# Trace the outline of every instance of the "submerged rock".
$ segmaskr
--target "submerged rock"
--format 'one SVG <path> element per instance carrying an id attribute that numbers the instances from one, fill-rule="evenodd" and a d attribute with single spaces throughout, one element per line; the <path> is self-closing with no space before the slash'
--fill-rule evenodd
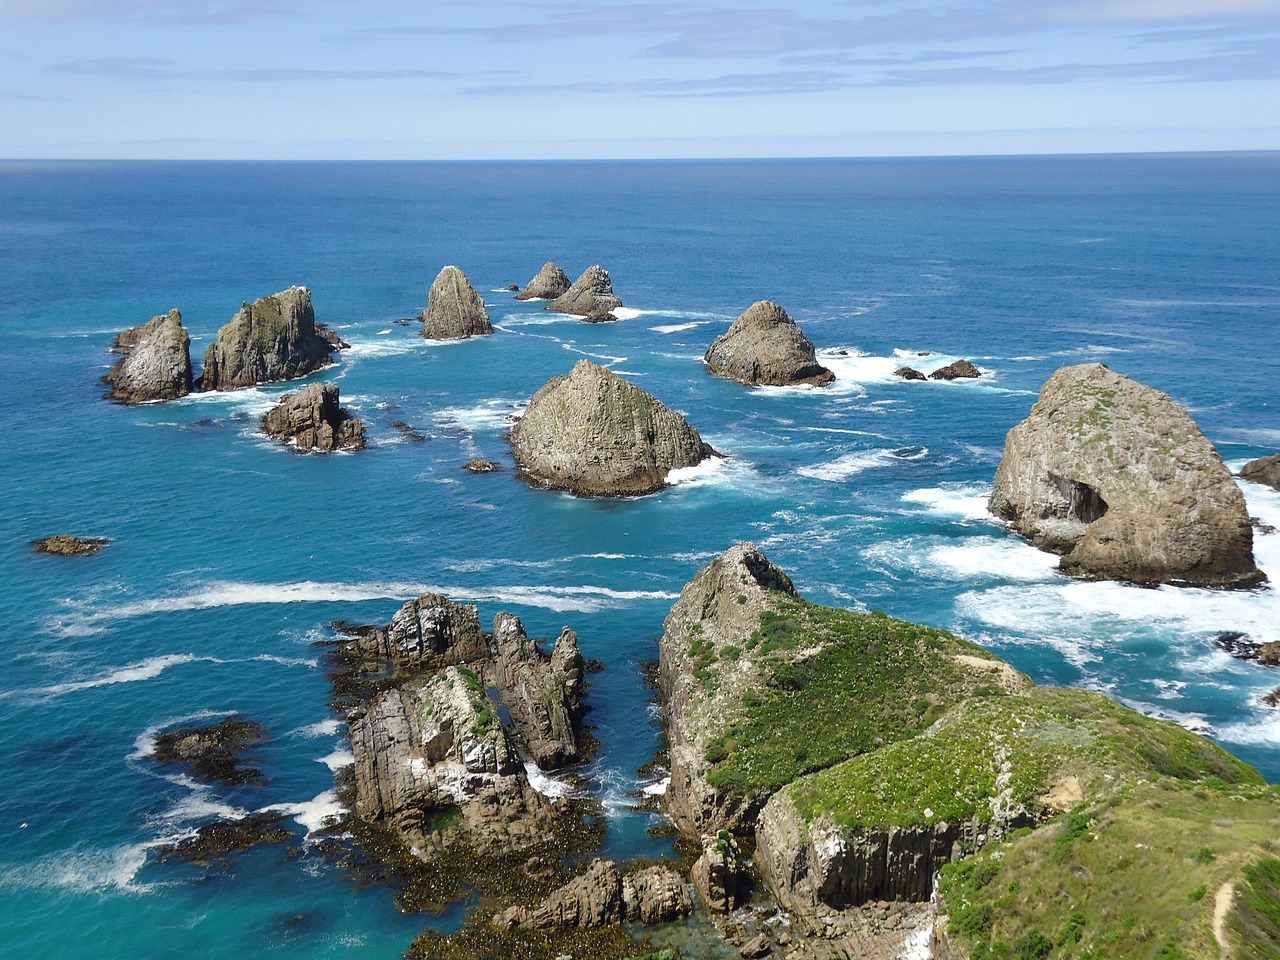
<path id="1" fill-rule="evenodd" d="M 204 391 L 227 390 L 258 384 L 302 377 L 331 363 L 329 342 L 317 332 L 310 292 L 307 287 L 295 286 L 288 290 L 259 299 L 252 304 L 246 302 L 232 320 L 220 329 L 215 340 L 207 349 L 200 387 Z"/>
<path id="2" fill-rule="evenodd" d="M 1239 476 L 1243 479 L 1268 486 L 1280 491 L 1280 453 L 1255 459 L 1249 462 L 1241 469 Z"/>
<path id="3" fill-rule="evenodd" d="M 193 386 L 189 333 L 183 328 L 180 312 L 174 309 L 145 323 L 122 331 L 116 338 L 112 349 L 125 354 L 102 379 L 110 386 L 109 397 L 122 403 L 135 404 L 151 401 L 175 399 L 190 394 Z"/>
<path id="4" fill-rule="evenodd" d="M 474 336 L 493 334 L 493 329 L 482 298 L 462 270 L 455 266 L 449 265 L 442 268 L 430 287 L 427 306 L 421 315 L 423 337 L 439 340 L 464 339 Z"/>
<path id="5" fill-rule="evenodd" d="M 600 265 L 592 265 L 566 291 L 544 309 L 579 315 L 591 323 L 617 319 L 610 312 L 623 305 L 621 299 L 614 294 L 609 275 Z"/>
<path id="6" fill-rule="evenodd" d="M 294 831 L 286 825 L 287 821 L 283 814 L 259 811 L 235 820 L 221 820 L 201 826 L 194 835 L 156 848 L 153 853 L 158 861 L 179 859 L 196 865 L 207 866 L 232 854 L 242 852 L 260 844 L 273 843 L 287 843 L 294 838 Z"/>
<path id="7" fill-rule="evenodd" d="M 686 916 L 692 911 L 692 904 L 683 878 L 669 867 L 655 866 L 629 872 L 622 871 L 610 861 L 598 859 L 590 864 L 584 873 L 552 893 L 537 905 L 512 907 L 493 917 L 494 926 L 504 929 L 522 927 L 543 930 L 601 927 L 623 923 L 655 924 L 673 922 Z"/>
<path id="8" fill-rule="evenodd" d="M 485 473 L 498 472 L 503 470 L 502 466 L 496 462 L 485 459 L 476 459 L 469 462 L 462 468 L 472 473 Z"/>
<path id="9" fill-rule="evenodd" d="M 339 406 L 339 387 L 335 384 L 312 383 L 296 393 L 283 395 L 278 406 L 265 415 L 262 422 L 263 430 L 272 438 L 294 441 L 299 452 L 317 451 L 330 452 L 340 449 L 363 449 L 365 445 L 362 421 L 352 417 Z"/>
<path id="10" fill-rule="evenodd" d="M 814 345 L 803 333 L 782 307 L 771 301 L 763 300 L 755 303 L 736 319 L 726 333 L 717 338 L 706 352 L 704 359 L 711 372 L 748 385 L 789 385 L 805 383 L 820 386 L 834 382 L 835 373 L 817 363 Z"/>
<path id="11" fill-rule="evenodd" d="M 894 375 L 905 380 L 918 381 L 922 381 L 927 379 L 923 373 L 911 367 L 903 366 L 894 371 Z"/>
<path id="12" fill-rule="evenodd" d="M 715 452 L 679 414 L 611 371 L 584 359 L 578 362 L 568 375 L 553 378 L 533 396 L 523 416 L 515 423 L 510 434 L 515 459 L 527 477 L 540 484 L 586 496 L 624 496 L 649 494 L 664 487 L 671 470 L 697 465 Z"/>
<path id="13" fill-rule="evenodd" d="M 246 749 L 267 740 L 267 729 L 260 723 L 234 714 L 213 725 L 181 728 L 161 733 L 157 736 L 151 756 L 156 762 L 164 764 L 183 764 L 199 779 L 230 784 L 261 783 L 266 780 L 261 770 L 244 764 L 241 755 Z"/>
<path id="14" fill-rule="evenodd" d="M 87 556 L 96 554 L 112 541 L 108 538 L 83 538 L 67 535 L 56 535 L 32 541 L 33 552 L 38 553 L 61 556 Z"/>
<path id="15" fill-rule="evenodd" d="M 1217 452 L 1183 408 L 1169 396 L 1094 363 L 1061 368 L 1045 384 L 1028 418 L 1009 432 L 988 509 L 1042 549 L 1063 555 L 1061 570 L 1084 578 L 1224 587 L 1252 586 L 1266 579 L 1254 564 L 1251 529 L 1244 499 Z"/>
<path id="16" fill-rule="evenodd" d="M 567 275 L 553 262 L 548 261 L 541 269 L 517 295 L 515 299 L 519 300 L 542 299 L 555 300 L 564 295 L 571 288 L 572 283 Z"/>
<path id="17" fill-rule="evenodd" d="M 982 375 L 980 370 L 968 360 L 960 359 L 931 373 L 928 378 L 935 380 L 944 380 L 948 381 L 957 379 L 978 378 Z"/>

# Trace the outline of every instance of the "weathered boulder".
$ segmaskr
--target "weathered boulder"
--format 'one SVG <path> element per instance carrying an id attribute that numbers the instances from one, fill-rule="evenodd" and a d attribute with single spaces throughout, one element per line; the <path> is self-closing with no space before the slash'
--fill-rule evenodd
<path id="1" fill-rule="evenodd" d="M 386 825 L 412 846 L 422 846 L 434 829 L 433 821 L 441 812 L 458 811 L 460 834 L 476 849 L 513 851 L 543 843 L 553 818 L 549 803 L 529 785 L 524 766 L 477 674 L 468 668 L 449 666 L 422 682 L 396 686 L 382 692 L 362 711 L 356 711 L 348 720 L 355 764 L 356 812 L 361 818 Z"/>
<path id="2" fill-rule="evenodd" d="M 583 496 L 624 496 L 648 494 L 665 487 L 669 471 L 698 464 L 715 453 L 692 426 L 658 400 L 606 368 L 583 359 L 566 375 L 555 377 L 537 391 L 510 433 L 514 456 L 525 476 L 537 483 Z"/>
<path id="3" fill-rule="evenodd" d="M 499 689 L 508 708 L 514 736 L 530 758 L 542 769 L 555 769 L 580 760 L 578 736 L 581 720 L 584 667 L 575 632 L 565 627 L 549 655 L 540 649 L 536 641 L 529 638 L 521 621 L 509 613 L 501 612 L 495 617 L 492 634 L 493 656 L 491 671 L 492 685 Z"/>
<path id="4" fill-rule="evenodd" d="M 329 452 L 344 448 L 362 450 L 365 445 L 362 421 L 352 417 L 339 406 L 339 387 L 335 384 L 312 383 L 295 393 L 283 395 L 277 407 L 267 413 L 262 420 L 263 431 L 273 438 L 294 442 L 298 452 L 318 451 Z"/>
<path id="5" fill-rule="evenodd" d="M 981 371 L 968 360 L 960 359 L 931 373 L 928 378 L 935 380 L 944 380 L 948 381 L 958 379 L 981 378 Z"/>
<path id="6" fill-rule="evenodd" d="M 456 604 L 440 594 L 425 593 L 403 605 L 394 615 L 386 627 L 363 628 L 349 638 L 345 646 L 351 658 L 374 663 L 390 663 L 399 668 L 414 671 L 435 671 L 447 666 L 483 662 L 489 656 L 489 646 L 481 628 L 476 605 Z"/>
<path id="7" fill-rule="evenodd" d="M 109 397 L 122 403 L 135 404 L 151 401 L 176 399 L 192 392 L 193 381 L 189 347 L 191 338 L 183 327 L 180 312 L 174 309 L 145 323 L 122 331 L 116 338 L 112 349 L 125 354 L 102 379 L 110 386 Z"/>
<path id="8" fill-rule="evenodd" d="M 622 306 L 622 301 L 614 294 L 609 275 L 600 265 L 594 265 L 586 269 L 573 284 L 544 309 L 578 315 L 591 322 L 598 322 L 616 319 L 610 311 Z"/>
<path id="9" fill-rule="evenodd" d="M 806 383 L 818 386 L 829 384 L 836 378 L 833 372 L 817 363 L 814 345 L 803 333 L 782 307 L 771 301 L 763 300 L 755 303 L 736 319 L 726 333 L 717 338 L 706 352 L 704 359 L 711 372 L 748 385 L 789 385 Z"/>
<path id="10" fill-rule="evenodd" d="M 112 541 L 108 538 L 84 538 L 67 535 L 54 535 L 32 541 L 33 552 L 59 556 L 87 556 L 96 554 Z"/>
<path id="11" fill-rule="evenodd" d="M 519 300 L 542 299 L 555 300 L 564 295 L 571 288 L 572 283 L 567 275 L 553 262 L 548 261 L 541 269 L 517 295 L 515 299 Z"/>
<path id="12" fill-rule="evenodd" d="M 245 302 L 231 321 L 219 330 L 215 340 L 207 349 L 200 387 L 204 391 L 227 390 L 304 376 L 331 363 L 329 342 L 317 332 L 310 292 L 307 287 L 295 286 L 288 290 L 259 299 L 252 304 Z"/>
<path id="13" fill-rule="evenodd" d="M 451 264 L 442 268 L 430 287 L 427 306 L 420 316 L 422 323 L 421 336 L 437 340 L 464 339 L 472 336 L 493 334 L 493 330 L 483 299 L 461 269 Z"/>
<path id="14" fill-rule="evenodd" d="M 1061 368 L 1044 385 L 1029 417 L 1009 432 L 988 508 L 1041 549 L 1062 554 L 1061 570 L 1085 578 L 1224 587 L 1252 586 L 1266 579 L 1254 564 L 1252 533 L 1244 499 L 1220 457 L 1183 408 L 1169 396 L 1094 363 Z"/>
<path id="15" fill-rule="evenodd" d="M 909 366 L 903 366 L 894 371 L 894 375 L 905 380 L 922 381 L 927 379 L 923 373 Z"/>
<path id="16" fill-rule="evenodd" d="M 1280 453 L 1251 460 L 1242 468 L 1239 475 L 1243 479 L 1268 486 L 1280 491 Z"/>
<path id="17" fill-rule="evenodd" d="M 750 890 L 747 868 L 737 841 L 729 831 L 725 830 L 715 835 L 702 837 L 703 852 L 691 867 L 691 879 L 710 913 L 729 913 L 748 902 Z"/>
<path id="18" fill-rule="evenodd" d="M 542 930 L 556 930 L 597 927 L 626 923 L 652 924 L 674 922 L 691 913 L 692 903 L 684 879 L 669 867 L 655 866 L 624 873 L 610 861 L 595 859 L 584 873 L 552 893 L 537 905 L 512 907 L 495 916 L 494 925 L 504 929 L 523 927 Z"/>

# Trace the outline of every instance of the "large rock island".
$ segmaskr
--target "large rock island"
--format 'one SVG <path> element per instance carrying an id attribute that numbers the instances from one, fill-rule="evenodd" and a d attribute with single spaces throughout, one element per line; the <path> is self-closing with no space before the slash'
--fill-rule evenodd
<path id="1" fill-rule="evenodd" d="M 493 330 L 483 299 L 460 268 L 448 265 L 442 268 L 429 289 L 427 306 L 420 316 L 422 323 L 421 336 L 437 340 L 466 339 L 472 336 L 493 334 Z"/>
<path id="2" fill-rule="evenodd" d="M 259 384 L 302 377 L 331 363 L 331 343 L 318 333 L 309 288 L 294 286 L 288 290 L 259 299 L 252 304 L 246 302 L 230 322 L 220 329 L 215 340 L 207 349 L 200 387 L 203 391 L 228 390 Z"/>
<path id="3" fill-rule="evenodd" d="M 567 375 L 555 377 L 537 391 L 511 433 L 514 456 L 526 477 L 537 483 L 583 496 L 628 496 L 648 494 L 665 487 L 670 471 L 696 465 L 716 453 L 684 418 L 610 370 L 583 359 Z"/>
<path id="4" fill-rule="evenodd" d="M 755 303 L 736 319 L 726 333 L 717 338 L 706 352 L 704 359 L 711 372 L 748 385 L 781 385 L 810 384 L 821 387 L 835 380 L 835 373 L 817 363 L 814 345 L 804 334 L 782 307 L 771 301 L 763 300 Z"/>
<path id="5" fill-rule="evenodd" d="M 988 508 L 1040 548 L 1062 555 L 1061 570 L 1084 578 L 1223 587 L 1253 586 L 1265 579 L 1253 560 L 1251 527 L 1244 499 L 1219 455 L 1184 409 L 1170 397 L 1096 363 L 1061 368 L 1046 382 L 1028 418 L 1009 431 Z"/>
<path id="6" fill-rule="evenodd" d="M 193 380 L 189 346 L 190 337 L 182 325 L 181 313 L 174 309 L 143 324 L 124 330 L 117 336 L 112 349 L 124 355 L 103 379 L 110 387 L 109 398 L 129 404 L 176 399 L 192 392 Z"/>

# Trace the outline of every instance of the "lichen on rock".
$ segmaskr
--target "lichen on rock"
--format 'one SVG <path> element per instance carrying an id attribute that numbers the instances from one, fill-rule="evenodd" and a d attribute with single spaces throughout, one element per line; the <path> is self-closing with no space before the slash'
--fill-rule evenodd
<path id="1" fill-rule="evenodd" d="M 422 323 L 421 336 L 435 340 L 467 339 L 473 336 L 493 334 L 493 329 L 483 299 L 462 270 L 456 266 L 448 265 L 441 269 L 429 289 L 427 306 L 420 315 Z"/>
<path id="2" fill-rule="evenodd" d="M 823 386 L 834 381 L 835 373 L 817 363 L 814 345 L 804 334 L 782 307 L 772 301 L 762 300 L 753 304 L 736 319 L 726 333 L 717 338 L 706 352 L 704 359 L 710 372 L 749 385 L 783 385 L 808 384 Z"/>

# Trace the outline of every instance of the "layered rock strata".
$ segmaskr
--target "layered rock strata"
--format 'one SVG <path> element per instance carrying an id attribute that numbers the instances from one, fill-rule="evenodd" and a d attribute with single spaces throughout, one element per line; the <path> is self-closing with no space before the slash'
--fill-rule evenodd
<path id="1" fill-rule="evenodd" d="M 567 275 L 553 262 L 548 261 L 518 294 L 515 299 L 519 300 L 542 299 L 555 300 L 564 295 L 571 288 L 572 283 Z"/>
<path id="2" fill-rule="evenodd" d="M 1217 452 L 1183 408 L 1169 396 L 1095 363 L 1061 368 L 1044 385 L 1029 417 L 1009 432 L 989 503 L 989 510 L 1043 550 L 1063 555 L 1059 566 L 1064 572 L 1086 578 L 1223 587 L 1251 586 L 1265 579 L 1253 559 L 1251 527 L 1244 499 Z"/>
<path id="3" fill-rule="evenodd" d="M 205 391 L 227 390 L 304 376 L 331 363 L 329 342 L 317 332 L 310 292 L 307 287 L 295 286 L 288 290 L 259 299 L 252 304 L 246 302 L 232 320 L 219 330 L 215 340 L 207 349 L 200 388 Z"/>
<path id="4" fill-rule="evenodd" d="M 493 329 L 483 299 L 462 270 L 451 264 L 441 269 L 430 287 L 427 306 L 420 316 L 422 323 L 421 335 L 429 339 L 441 340 L 464 339 L 474 336 L 493 334 Z"/>
<path id="5" fill-rule="evenodd" d="M 264 416 L 262 423 L 264 432 L 274 438 L 293 442 L 299 452 L 331 452 L 341 449 L 363 449 L 365 445 L 362 421 L 352 417 L 340 407 L 338 386 L 333 384 L 312 383 L 295 393 L 282 396 L 279 405 Z"/>
<path id="6" fill-rule="evenodd" d="M 528 637 L 520 620 L 509 613 L 499 613 L 494 619 L 492 635 L 492 666 L 486 675 L 501 692 L 509 711 L 514 736 L 541 769 L 556 769 L 580 760 L 578 728 L 582 710 L 580 697 L 583 686 L 584 666 L 575 632 L 565 627 L 549 655 L 541 650 L 535 641 Z"/>
<path id="7" fill-rule="evenodd" d="M 664 487 L 671 470 L 693 466 L 714 455 L 714 451 L 680 415 L 610 370 L 583 359 L 567 375 L 554 378 L 537 391 L 510 433 L 514 456 L 524 475 L 533 482 L 584 496 L 624 496 L 649 494 Z"/>
<path id="8" fill-rule="evenodd" d="M 122 331 L 116 338 L 112 349 L 124 354 L 102 379 L 110 388 L 109 397 L 122 403 L 131 404 L 175 399 L 189 394 L 193 387 L 189 333 L 183 328 L 180 312 L 174 309 L 145 323 Z"/>
<path id="9" fill-rule="evenodd" d="M 614 293 L 608 272 L 598 265 L 593 265 L 583 272 L 566 291 L 544 309 L 578 315 L 590 322 L 612 321 L 616 319 L 611 312 L 624 304 Z"/>
<path id="10" fill-rule="evenodd" d="M 548 896 L 539 905 L 512 907 L 495 916 L 494 925 L 503 929 L 522 927 L 543 930 L 556 930 L 599 927 L 627 923 L 658 924 L 679 920 L 691 913 L 692 905 L 684 878 L 668 867 L 656 866 L 625 872 L 609 861 L 596 858 L 584 873 Z"/>
<path id="11" fill-rule="evenodd" d="M 715 340 L 704 356 L 704 360 L 712 373 L 749 385 L 782 385 L 809 384 L 820 386 L 834 382 L 835 374 L 817 362 L 815 347 L 781 306 L 771 301 L 763 300 L 755 303 L 737 318 L 726 332 Z"/>

